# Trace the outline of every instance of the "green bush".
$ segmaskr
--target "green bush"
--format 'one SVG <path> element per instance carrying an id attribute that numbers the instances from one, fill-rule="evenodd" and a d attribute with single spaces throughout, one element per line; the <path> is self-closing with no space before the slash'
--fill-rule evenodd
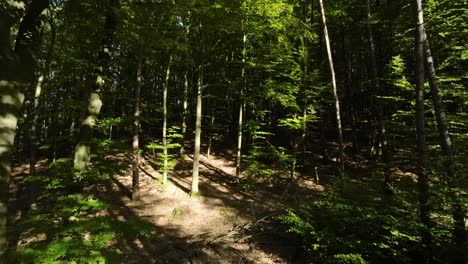
<path id="1" fill-rule="evenodd" d="M 418 253 L 419 240 L 417 210 L 411 203 L 407 203 L 403 193 L 398 194 L 392 197 L 384 197 L 378 193 L 378 184 L 362 184 L 363 186 L 351 183 L 337 185 L 327 192 L 320 195 L 317 199 L 301 209 L 294 212 L 291 211 L 279 217 L 280 221 L 287 225 L 288 229 L 303 238 L 307 252 L 313 263 L 368 263 L 380 263 L 384 262 L 399 263 L 411 262 L 412 256 Z"/>

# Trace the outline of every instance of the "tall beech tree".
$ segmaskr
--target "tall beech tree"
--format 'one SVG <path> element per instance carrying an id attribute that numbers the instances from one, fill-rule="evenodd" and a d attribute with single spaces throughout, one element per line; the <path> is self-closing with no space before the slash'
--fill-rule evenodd
<path id="1" fill-rule="evenodd" d="M 422 39 L 427 72 L 432 99 L 435 110 L 435 113 L 440 144 L 445 157 L 445 164 L 447 171 L 448 178 L 447 180 L 451 195 L 452 210 L 452 214 L 454 225 L 454 229 L 453 233 L 454 237 L 454 241 L 457 247 L 457 253 L 460 256 L 458 261 L 463 262 L 466 255 L 463 248 L 466 241 L 465 214 L 465 210 L 461 199 L 460 198 L 460 193 L 457 189 L 459 178 L 456 167 L 452 147 L 451 138 L 449 132 L 445 108 L 440 91 L 433 59 L 431 52 L 428 36 L 427 36 L 424 24 L 424 17 L 422 7 L 419 13 L 418 22 L 421 23 L 418 34 L 422 35 Z"/>
<path id="2" fill-rule="evenodd" d="M 41 35 L 40 32 L 43 18 L 42 12 L 49 7 L 49 1 L 45 0 L 37 0 L 29 3 L 12 1 L 7 1 L 0 4 L 0 50 L 0 94 L 1 98 L 0 105 L 0 259 L 7 250 L 7 218 L 8 198 L 11 168 L 11 161 L 18 119 L 20 115 L 23 103 L 24 97 L 23 93 L 34 79 L 34 72 L 37 62 L 37 53 L 40 46 Z M 21 20 L 15 39 L 15 44 L 13 48 L 11 41 L 12 27 Z"/>
<path id="3" fill-rule="evenodd" d="M 91 57 L 93 58 L 92 64 L 95 65 L 94 75 L 90 77 L 88 82 L 85 88 L 86 90 L 84 94 L 87 98 L 88 102 L 86 110 L 86 113 L 82 119 L 78 137 L 78 142 L 75 148 L 74 157 L 74 167 L 79 171 L 85 171 L 89 166 L 91 155 L 91 145 L 92 135 L 96 120 L 101 110 L 103 102 L 101 98 L 107 79 L 108 70 L 111 62 L 112 54 L 111 53 L 114 35 L 117 25 L 117 18 L 116 11 L 119 4 L 119 0 L 109 0 L 108 4 L 106 7 L 106 14 L 103 33 L 100 47 L 98 53 Z"/>
<path id="4" fill-rule="evenodd" d="M 143 79 L 142 69 L 143 65 L 142 59 L 140 56 L 137 64 L 136 79 L 135 98 L 135 102 L 133 119 L 133 126 L 132 149 L 133 149 L 132 156 L 132 200 L 140 200 L 140 188 L 139 184 L 140 180 L 139 173 L 139 162 L 140 158 L 139 139 L 140 121 L 141 109 L 141 91 Z"/>
<path id="5" fill-rule="evenodd" d="M 337 86 L 335 70 L 332 53 L 330 40 L 328 30 L 326 16 L 324 7 L 323 0 L 319 0 L 322 20 L 323 26 L 324 37 L 328 58 L 329 65 L 330 69 L 330 73 L 332 85 L 332 89 L 335 107 L 335 113 L 336 119 L 339 150 L 340 172 L 343 178 L 344 175 L 345 163 L 344 143 L 342 126 L 340 105 L 340 101 L 337 90 Z"/>
<path id="6" fill-rule="evenodd" d="M 192 178 L 191 191 L 191 195 L 197 195 L 199 191 L 199 166 L 200 154 L 201 140 L 202 118 L 202 99 L 204 84 L 203 76 L 204 74 L 204 66 L 199 64 L 197 75 L 198 75 L 197 80 L 197 85 L 196 108 L 196 116 L 195 133 L 194 146 L 193 163 Z"/>
<path id="7" fill-rule="evenodd" d="M 163 176 L 162 180 L 163 184 L 167 184 L 168 170 L 168 156 L 167 135 L 167 96 L 170 77 L 170 72 L 172 60 L 172 55 L 169 56 L 169 61 L 167 66 L 166 71 L 165 81 L 163 89 L 163 127 L 162 131 L 163 149 L 163 156 L 164 154 L 163 163 Z"/>
<path id="8" fill-rule="evenodd" d="M 426 135 L 425 127 L 424 84 L 425 80 L 424 63 L 424 25 L 422 5 L 422 0 L 414 0 L 414 9 L 416 25 L 415 52 L 415 59 L 416 67 L 415 71 L 416 87 L 416 102 L 415 106 L 416 118 L 416 128 L 417 144 L 418 158 L 417 169 L 419 192 L 419 213 L 421 222 L 423 226 L 421 231 L 422 237 L 422 242 L 424 247 L 425 259 L 426 262 L 432 262 L 433 250 L 431 230 L 432 226 L 431 215 L 431 209 L 429 203 L 429 179 L 427 169 Z"/>

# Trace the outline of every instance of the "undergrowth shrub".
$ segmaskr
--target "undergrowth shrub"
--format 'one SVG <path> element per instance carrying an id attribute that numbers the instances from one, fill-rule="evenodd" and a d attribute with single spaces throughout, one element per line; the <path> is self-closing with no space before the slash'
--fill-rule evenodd
<path id="1" fill-rule="evenodd" d="M 26 176 L 20 180 L 20 185 L 32 184 L 40 189 L 40 193 L 29 210 L 21 210 L 21 218 L 13 226 L 17 241 L 17 247 L 7 255 L 7 263 L 121 263 L 128 252 L 128 245 L 132 243 L 138 238 L 148 238 L 154 231 L 154 226 L 150 223 L 130 217 L 124 221 L 118 217 L 129 214 L 121 211 L 123 209 L 110 200 L 105 199 L 99 193 L 110 186 L 110 176 L 128 168 L 127 160 L 122 161 L 108 160 L 104 157 L 95 157 L 92 165 L 87 171 L 79 173 L 74 170 L 72 159 L 60 159 L 50 164 L 46 170 L 37 175 Z"/>
<path id="2" fill-rule="evenodd" d="M 395 196 L 384 196 L 379 192 L 379 183 L 363 183 L 357 184 L 349 182 L 344 184 L 340 182 L 329 191 L 323 193 L 309 204 L 296 211 L 291 211 L 279 217 L 280 221 L 288 227 L 290 232 L 294 232 L 303 238 L 304 245 L 312 263 L 405 263 L 413 261 L 418 258 L 419 250 L 419 224 L 417 216 L 416 204 L 411 203 L 412 194 L 396 190 Z"/>

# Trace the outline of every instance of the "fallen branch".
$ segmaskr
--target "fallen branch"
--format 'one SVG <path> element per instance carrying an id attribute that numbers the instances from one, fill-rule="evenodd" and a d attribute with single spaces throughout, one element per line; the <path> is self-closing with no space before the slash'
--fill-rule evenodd
<path id="1" fill-rule="evenodd" d="M 222 234 L 216 234 L 208 237 L 202 238 L 201 236 L 208 234 L 213 233 L 221 229 L 227 226 L 220 227 L 201 234 L 194 235 L 192 241 L 207 244 L 211 244 L 220 242 L 241 234 L 245 231 L 257 225 L 262 222 L 266 222 L 265 220 L 271 217 L 281 214 L 284 211 L 282 210 L 278 211 L 275 211 L 261 218 L 254 222 L 250 222 L 246 224 L 237 226 L 230 231 L 226 233 Z M 241 238 L 236 242 L 244 241 L 253 235 L 249 235 Z"/>

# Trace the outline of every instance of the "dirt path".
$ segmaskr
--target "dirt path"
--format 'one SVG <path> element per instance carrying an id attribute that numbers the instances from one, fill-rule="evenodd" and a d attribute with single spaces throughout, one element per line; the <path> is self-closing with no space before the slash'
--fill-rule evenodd
<path id="1" fill-rule="evenodd" d="M 200 180 L 201 197 L 191 198 L 189 194 L 191 181 L 192 159 L 188 156 L 177 164 L 165 189 L 157 182 L 162 176 L 143 158 L 140 173 L 141 202 L 133 202 L 128 197 L 122 196 L 120 203 L 131 211 L 133 216 L 151 222 L 162 230 L 160 235 L 144 243 L 140 241 L 141 247 L 145 244 L 155 245 L 146 250 L 161 263 L 295 263 L 301 260 L 297 239 L 292 235 L 279 230 L 272 223 L 272 218 L 297 203 L 297 196 L 301 191 L 296 189 L 290 193 L 284 191 L 285 185 L 281 188 L 267 183 L 251 192 L 244 191 L 234 183 L 235 164 L 224 156 L 201 157 Z M 131 189 L 131 178 L 129 173 L 116 175 L 116 180 L 129 190 Z M 322 188 L 309 180 L 298 185 L 304 187 L 303 193 L 316 191 Z M 139 257 L 126 259 L 127 262 L 139 262 Z"/>

